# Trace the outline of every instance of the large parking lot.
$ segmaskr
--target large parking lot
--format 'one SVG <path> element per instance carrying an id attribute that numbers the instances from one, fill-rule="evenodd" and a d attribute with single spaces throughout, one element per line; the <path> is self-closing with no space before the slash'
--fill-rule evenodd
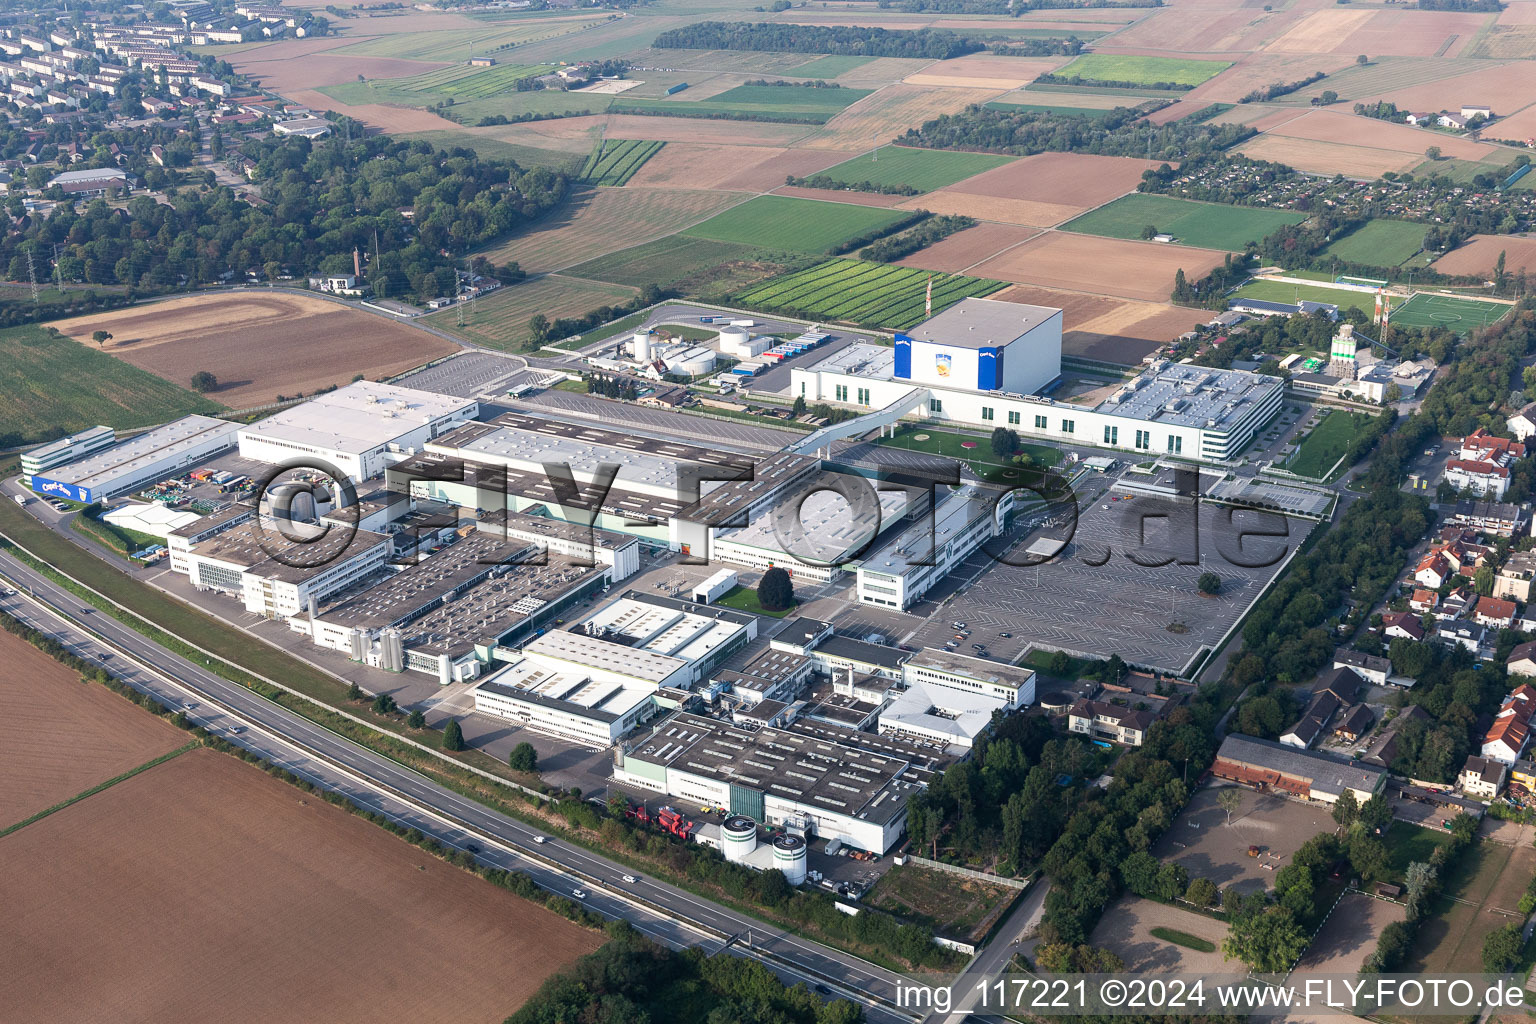
<path id="1" fill-rule="evenodd" d="M 1231 511 L 1213 503 L 1143 494 L 1124 501 L 1125 489 L 1110 488 L 1081 505 L 1075 530 L 1064 548 L 1043 564 L 1028 566 L 1001 564 L 986 550 L 977 551 L 952 575 L 942 612 L 919 633 L 915 645 L 942 646 L 949 636 L 948 622 L 960 619 L 995 636 L 1000 630 L 1014 633 L 1012 642 L 991 647 L 992 656 L 1011 660 L 1026 646 L 1035 645 L 1101 659 L 1116 653 L 1131 664 L 1181 673 L 1203 649 L 1215 646 L 1272 578 L 1287 554 L 1304 540 L 1312 524 L 1265 513 Z M 1197 581 L 1207 570 L 1221 577 L 1220 593 L 1209 597 L 1198 592 Z M 1235 539 L 1240 530 L 1269 530 L 1285 529 L 1285 537 Z M 1039 537 L 1027 537 L 1003 557 L 1023 562 L 1025 548 Z M 1265 562 L 1257 567 L 1236 564 L 1234 553 L 1244 562 Z M 1168 565 L 1147 564 L 1172 557 Z"/>
<path id="2" fill-rule="evenodd" d="M 1209 878 L 1222 890 L 1235 884 L 1244 893 L 1272 888 L 1275 871 L 1289 863 L 1297 849 L 1316 835 L 1336 827 L 1326 805 L 1305 803 L 1240 787 L 1230 787 L 1242 794 L 1242 802 L 1228 825 L 1226 812 L 1217 804 L 1217 795 L 1228 786 L 1207 786 L 1197 791 L 1151 852 L 1163 863 L 1178 863 L 1188 871 L 1190 878 Z M 1249 847 L 1258 847 L 1258 856 L 1249 856 Z"/>
<path id="3" fill-rule="evenodd" d="M 505 388 L 514 384 L 513 377 L 540 376 L 537 372 L 531 375 L 523 369 L 526 364 L 520 359 L 490 352 L 467 352 L 418 371 L 396 381 L 399 385 L 456 397 L 471 398 L 487 392 L 495 385 Z"/>

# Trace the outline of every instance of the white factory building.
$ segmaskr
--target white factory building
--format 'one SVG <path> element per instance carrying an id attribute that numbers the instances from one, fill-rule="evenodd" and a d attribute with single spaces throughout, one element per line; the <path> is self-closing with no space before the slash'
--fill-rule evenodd
<path id="1" fill-rule="evenodd" d="M 904 690 L 892 690 L 890 702 L 878 712 L 878 732 L 967 751 L 990 725 L 994 713 L 1011 711 L 1035 703 L 1035 673 L 1031 670 L 934 649 L 925 649 L 909 657 L 903 668 Z"/>
<path id="2" fill-rule="evenodd" d="M 904 611 L 919 601 L 957 565 L 997 534 L 999 520 L 1011 505 L 1011 496 L 1005 496 L 1003 503 L 996 503 L 996 496 L 973 485 L 956 488 L 941 487 L 937 508 L 932 516 L 921 516 L 862 556 L 856 567 L 856 596 L 860 602 Z"/>
<path id="3" fill-rule="evenodd" d="M 426 443 L 474 419 L 478 414 L 478 402 L 377 382 L 359 381 L 275 414 L 239 430 L 239 446 L 242 457 L 277 465 L 296 458 L 322 459 L 357 482 L 381 475 L 387 467 L 420 451 Z"/>
<path id="4" fill-rule="evenodd" d="M 186 468 L 233 447 L 240 425 L 211 417 L 193 415 L 153 429 L 116 444 L 88 449 L 92 453 L 34 474 L 30 486 L 38 493 L 85 503 L 101 502 L 182 473 Z"/>
<path id="5" fill-rule="evenodd" d="M 687 610 L 685 606 L 632 593 L 599 608 L 566 630 L 546 633 L 523 645 L 507 668 L 487 678 L 472 691 L 476 711 L 516 720 L 533 730 L 595 746 L 607 746 L 661 709 L 654 699 L 659 688 L 686 689 L 702 679 L 757 635 L 753 616 L 710 609 L 708 615 Z"/>
<path id="6" fill-rule="evenodd" d="M 896 339 L 895 348 L 855 343 L 812 366 L 792 370 L 791 393 L 810 402 L 830 402 L 878 411 L 922 389 L 927 393 L 926 409 L 917 418 L 985 429 L 1008 426 L 1026 437 L 1154 455 L 1206 461 L 1232 461 L 1280 407 L 1284 384 L 1280 379 L 1252 373 L 1159 362 L 1092 407 L 1037 395 L 1060 376 L 1061 311 L 987 299 L 967 299 Z"/>
<path id="7" fill-rule="evenodd" d="M 29 487 L 34 475 L 47 475 L 47 471 L 74 461 L 113 445 L 116 441 L 115 431 L 109 426 L 97 426 L 21 453 L 22 483 Z"/>
<path id="8" fill-rule="evenodd" d="M 844 498 L 832 490 L 817 490 L 798 504 L 799 523 L 787 523 L 766 510 L 744 527 L 717 531 L 711 541 L 710 559 L 761 571 L 776 566 L 788 570 L 796 584 L 832 582 L 852 567 L 849 560 L 864 550 L 879 534 L 908 515 L 913 496 L 904 490 L 879 490 L 880 516 L 862 519 Z"/>

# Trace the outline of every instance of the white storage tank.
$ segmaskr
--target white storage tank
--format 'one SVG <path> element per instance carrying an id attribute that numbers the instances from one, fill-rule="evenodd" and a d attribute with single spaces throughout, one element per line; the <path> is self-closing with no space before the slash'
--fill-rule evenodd
<path id="1" fill-rule="evenodd" d="M 731 815 L 722 824 L 722 851 L 726 860 L 733 863 L 743 863 L 755 851 L 757 844 L 757 824 L 752 818 L 742 815 Z"/>
<path id="2" fill-rule="evenodd" d="M 640 331 L 633 335 L 632 346 L 635 362 L 649 362 L 652 357 L 652 333 L 648 331 Z"/>
<path id="3" fill-rule="evenodd" d="M 790 834 L 781 834 L 772 841 L 774 867 L 779 868 L 791 885 L 799 885 L 805 883 L 807 872 L 807 845 L 805 839 L 799 836 Z"/>
<path id="4" fill-rule="evenodd" d="M 692 377 L 704 375 L 713 371 L 717 357 L 713 350 L 702 346 L 691 346 L 678 352 L 667 360 L 667 367 L 669 371 Z"/>

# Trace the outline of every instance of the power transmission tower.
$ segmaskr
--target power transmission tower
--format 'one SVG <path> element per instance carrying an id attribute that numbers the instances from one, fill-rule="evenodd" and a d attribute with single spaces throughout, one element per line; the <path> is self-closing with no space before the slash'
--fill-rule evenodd
<path id="1" fill-rule="evenodd" d="M 29 246 L 27 250 L 27 258 L 31 288 L 31 293 L 35 307 L 39 300 L 39 293 L 33 257 L 33 248 Z"/>

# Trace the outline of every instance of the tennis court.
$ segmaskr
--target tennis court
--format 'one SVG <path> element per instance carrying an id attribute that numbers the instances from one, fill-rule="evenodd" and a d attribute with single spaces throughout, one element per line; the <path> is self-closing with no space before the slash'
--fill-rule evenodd
<path id="1" fill-rule="evenodd" d="M 1461 330 L 1488 325 L 1503 317 L 1512 307 L 1504 304 L 1468 298 L 1419 293 L 1412 296 L 1408 302 L 1392 310 L 1389 321 L 1394 325 L 1416 327 L 1444 327 L 1454 330 Z"/>

